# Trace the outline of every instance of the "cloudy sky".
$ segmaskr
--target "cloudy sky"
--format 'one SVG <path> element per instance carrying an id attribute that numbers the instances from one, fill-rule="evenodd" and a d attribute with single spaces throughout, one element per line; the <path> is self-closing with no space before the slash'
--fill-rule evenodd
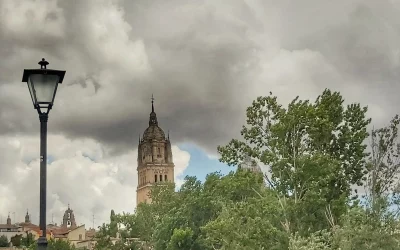
<path id="1" fill-rule="evenodd" d="M 26 84 L 21 82 L 23 69 L 40 67 L 37 63 L 44 56 L 50 63 L 49 68 L 67 70 L 66 76 L 57 94 L 54 108 L 50 114 L 48 144 L 48 220 L 60 223 L 62 214 L 69 202 L 76 213 L 77 222 L 92 226 L 92 214 L 96 215 L 95 226 L 108 221 L 110 210 L 133 212 L 136 198 L 136 161 L 138 136 L 146 129 L 150 107 L 150 97 L 154 92 L 156 112 L 161 126 L 165 131 L 170 130 L 178 184 L 186 174 L 202 177 L 208 172 L 219 170 L 226 172 L 230 169 L 217 161 L 216 147 L 239 135 L 240 128 L 244 121 L 245 108 L 259 95 L 267 95 L 271 90 L 284 103 L 297 96 L 314 99 L 325 88 L 341 91 L 348 102 L 359 102 L 369 106 L 369 114 L 375 125 L 381 125 L 398 112 L 400 86 L 398 82 L 400 69 L 400 0 L 340 0 L 332 1 L 310 0 L 299 1 L 245 0 L 127 0 L 123 1 L 101 0 L 64 1 L 48 0 L 1 0 L 0 6 L 0 219 L 4 223 L 8 212 L 14 213 L 17 221 L 22 220 L 27 208 L 32 214 L 33 222 L 38 223 L 39 193 L 39 120 L 31 102 Z"/>

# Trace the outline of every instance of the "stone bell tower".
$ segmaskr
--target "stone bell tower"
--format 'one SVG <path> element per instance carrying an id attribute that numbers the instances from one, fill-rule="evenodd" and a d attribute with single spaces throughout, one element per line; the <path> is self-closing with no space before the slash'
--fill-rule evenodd
<path id="1" fill-rule="evenodd" d="M 156 183 L 174 182 L 174 166 L 170 140 L 169 139 L 169 134 L 167 138 L 164 132 L 158 125 L 157 117 L 154 111 L 154 99 L 152 96 L 152 112 L 150 113 L 149 126 L 145 131 L 142 138 L 139 138 L 137 166 L 138 176 L 137 199 L 137 204 L 144 202 L 151 203 L 150 197 L 148 196 L 152 186 Z"/>
<path id="2" fill-rule="evenodd" d="M 65 228 L 72 229 L 77 227 L 76 220 L 75 222 L 75 217 L 74 213 L 72 209 L 70 209 L 70 205 L 68 203 L 68 208 L 65 212 L 63 216 L 63 220 L 62 225 L 61 227 L 65 229 Z"/>

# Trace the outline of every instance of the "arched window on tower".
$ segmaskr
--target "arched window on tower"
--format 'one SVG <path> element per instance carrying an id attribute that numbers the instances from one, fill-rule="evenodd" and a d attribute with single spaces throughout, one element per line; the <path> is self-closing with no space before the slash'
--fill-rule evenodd
<path id="1" fill-rule="evenodd" d="M 164 181 L 167 181 L 167 175 L 164 176 Z"/>
<path id="2" fill-rule="evenodd" d="M 160 146 L 159 148 L 158 146 L 158 153 L 157 157 L 160 158 L 161 156 Z"/>
<path id="3" fill-rule="evenodd" d="M 157 182 L 157 175 L 153 176 L 155 177 L 155 182 Z"/>
<path id="4" fill-rule="evenodd" d="M 160 182 L 162 182 L 162 175 L 160 175 Z"/>

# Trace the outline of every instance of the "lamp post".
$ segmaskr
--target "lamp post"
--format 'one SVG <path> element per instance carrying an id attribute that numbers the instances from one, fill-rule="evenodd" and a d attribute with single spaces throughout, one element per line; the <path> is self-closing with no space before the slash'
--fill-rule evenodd
<path id="1" fill-rule="evenodd" d="M 42 233 L 38 240 L 38 250 L 43 250 L 47 249 L 46 226 L 46 193 L 47 185 L 46 181 L 47 169 L 47 127 L 48 115 L 53 105 L 58 85 L 58 84 L 62 82 L 66 71 L 63 71 L 47 69 L 48 62 L 44 58 L 37 64 L 40 64 L 40 69 L 25 69 L 23 75 L 22 81 L 27 83 L 34 107 L 37 111 L 39 115 L 40 125 L 40 229 Z"/>

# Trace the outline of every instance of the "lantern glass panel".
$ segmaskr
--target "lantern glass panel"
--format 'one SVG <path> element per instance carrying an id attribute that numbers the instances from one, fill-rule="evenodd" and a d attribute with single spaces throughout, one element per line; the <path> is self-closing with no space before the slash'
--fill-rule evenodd
<path id="1" fill-rule="evenodd" d="M 28 86 L 30 86 L 30 92 L 31 90 L 32 92 L 31 87 L 33 87 L 33 93 L 32 97 L 33 97 L 34 104 L 52 104 L 54 99 L 56 89 L 57 85 L 59 82 L 59 77 L 58 75 L 38 74 L 31 74 L 28 81 Z"/>
<path id="2" fill-rule="evenodd" d="M 33 104 L 34 106 L 36 102 L 34 95 L 35 96 L 32 84 L 32 82 L 29 78 L 27 82 L 27 83 L 29 90 L 30 94 Z"/>

